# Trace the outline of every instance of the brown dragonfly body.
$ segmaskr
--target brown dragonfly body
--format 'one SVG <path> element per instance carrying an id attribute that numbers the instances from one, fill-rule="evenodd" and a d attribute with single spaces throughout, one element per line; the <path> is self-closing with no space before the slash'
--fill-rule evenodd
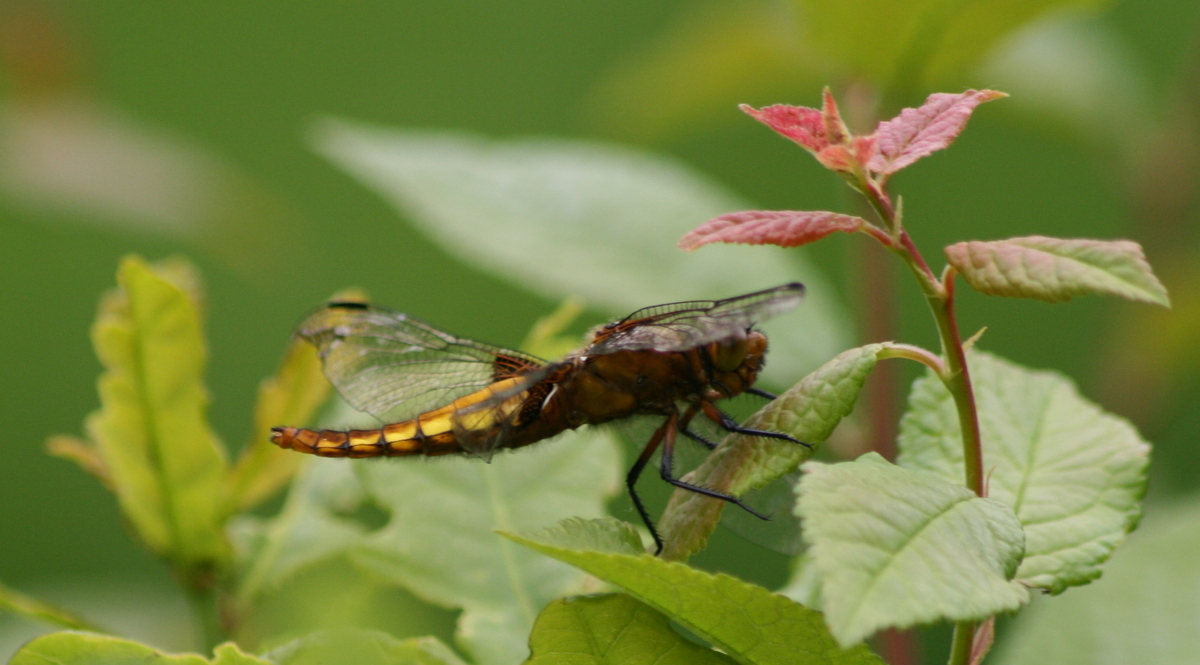
<path id="1" fill-rule="evenodd" d="M 670 483 L 742 505 L 737 499 L 675 479 L 670 468 L 677 431 L 710 446 L 714 445 L 688 429 L 693 418 L 700 413 L 730 431 L 789 439 L 785 434 L 744 429 L 714 406 L 713 401 L 756 391 L 752 387 L 764 363 L 768 339 L 750 327 L 757 321 L 795 306 L 804 288 L 797 283 L 726 300 L 679 303 L 643 309 L 622 320 L 596 328 L 583 348 L 551 364 L 525 354 L 458 338 L 401 314 L 357 303 L 332 303 L 310 316 L 297 333 L 318 347 L 327 375 L 350 404 L 392 424 L 370 430 L 318 430 L 289 427 L 275 427 L 271 440 L 281 447 L 326 457 L 428 456 L 468 453 L 488 459 L 495 450 L 524 447 L 583 425 L 597 425 L 638 415 L 665 416 L 626 479 L 634 502 L 661 550 L 661 541 L 633 485 L 654 451 L 663 446 L 662 477 Z"/>

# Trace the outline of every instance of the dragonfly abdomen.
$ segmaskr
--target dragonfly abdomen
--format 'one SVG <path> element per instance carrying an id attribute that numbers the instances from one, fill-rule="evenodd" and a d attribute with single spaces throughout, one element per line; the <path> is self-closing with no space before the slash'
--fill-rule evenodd
<path id="1" fill-rule="evenodd" d="M 272 430 L 271 441 L 282 448 L 325 457 L 348 457 L 355 458 L 393 456 L 434 456 L 464 452 L 453 432 L 449 429 L 438 431 L 429 431 L 428 426 L 436 423 L 423 423 L 418 419 L 389 425 L 375 430 L 318 430 L 290 427 L 279 427 Z"/>

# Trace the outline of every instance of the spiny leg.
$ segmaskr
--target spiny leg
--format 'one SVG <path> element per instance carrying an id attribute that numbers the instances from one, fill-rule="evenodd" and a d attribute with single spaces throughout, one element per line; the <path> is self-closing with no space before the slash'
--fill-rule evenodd
<path id="1" fill-rule="evenodd" d="M 749 387 L 743 392 L 750 394 L 772 401 L 778 398 L 778 396 L 768 391 L 753 387 Z"/>
<path id="2" fill-rule="evenodd" d="M 784 440 L 799 444 L 812 449 L 811 444 L 799 440 L 785 433 L 743 427 L 731 417 L 718 409 L 708 401 L 701 402 L 701 407 L 706 416 L 726 430 L 732 433 Z"/>
<path id="3" fill-rule="evenodd" d="M 736 497 L 674 478 L 672 469 L 673 461 L 673 453 L 675 441 L 675 431 L 673 427 L 665 433 L 660 470 L 660 474 L 663 480 L 677 487 L 735 504 L 760 519 L 768 521 L 769 517 L 758 512 L 742 502 Z"/>
<path id="4" fill-rule="evenodd" d="M 637 511 L 650 532 L 656 544 L 656 555 L 663 551 L 663 543 L 649 514 L 636 491 L 636 483 L 642 471 L 662 441 L 669 430 L 673 433 L 678 417 L 678 411 L 673 411 L 664 424 L 657 429 L 627 474 L 626 482 L 628 491 Z"/>
<path id="5" fill-rule="evenodd" d="M 717 447 L 718 443 L 692 431 L 689 427 L 691 421 L 697 413 L 699 407 L 693 404 L 687 410 L 680 419 L 678 429 L 686 437 L 703 445 L 709 450 L 713 450 Z"/>

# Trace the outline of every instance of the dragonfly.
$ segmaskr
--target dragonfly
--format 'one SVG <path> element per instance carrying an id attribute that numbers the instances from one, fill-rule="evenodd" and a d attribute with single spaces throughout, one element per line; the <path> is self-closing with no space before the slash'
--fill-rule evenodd
<path id="1" fill-rule="evenodd" d="M 489 461 L 497 450 L 522 448 L 584 425 L 599 425 L 640 415 L 662 418 L 626 475 L 626 487 L 660 554 L 664 544 L 635 485 L 657 449 L 662 448 L 658 474 L 669 484 L 737 505 L 758 518 L 769 519 L 739 498 L 679 479 L 674 471 L 675 445 L 679 434 L 712 449 L 718 444 L 694 428 L 700 416 L 726 432 L 785 440 L 812 448 L 786 433 L 746 428 L 714 404 L 746 393 L 773 400 L 775 396 L 753 386 L 765 363 L 768 340 L 754 325 L 799 306 L 805 288 L 798 282 L 721 300 L 680 302 L 642 308 L 623 318 L 592 329 L 581 347 L 557 361 L 547 361 L 529 354 L 458 337 L 401 312 L 357 302 L 334 301 L 307 316 L 295 334 L 316 346 L 327 378 L 349 404 L 387 424 L 375 429 L 320 430 L 286 426 L 272 428 L 271 441 L 282 448 L 319 456 L 354 458 L 467 454 Z"/>

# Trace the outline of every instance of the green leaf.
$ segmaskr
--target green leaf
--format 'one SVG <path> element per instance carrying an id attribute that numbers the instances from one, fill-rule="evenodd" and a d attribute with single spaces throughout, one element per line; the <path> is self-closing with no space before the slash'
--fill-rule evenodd
<path id="1" fill-rule="evenodd" d="M 811 295 L 803 307 L 778 325 L 766 324 L 772 343 L 772 367 L 792 374 L 779 377 L 788 385 L 844 347 L 849 328 L 847 316 L 833 300 L 824 279 L 793 250 L 730 246 L 712 248 L 697 256 L 677 251 L 676 241 L 699 222 L 727 212 L 754 208 L 678 162 L 626 148 L 574 141 L 539 139 L 492 141 L 468 135 L 403 132 L 330 120 L 318 126 L 316 149 L 381 194 L 444 249 L 496 275 L 515 282 L 554 301 L 579 295 L 591 306 L 619 315 L 656 303 L 731 296 L 790 281 L 806 281 Z"/>
<path id="2" fill-rule="evenodd" d="M 1100 567 L 1141 516 L 1140 499 L 1144 495 L 1150 447 L 1127 421 L 1107 413 L 1080 396 L 1073 382 L 1058 373 L 1026 369 L 987 353 L 972 351 L 967 355 L 980 419 L 985 470 L 989 473 L 988 496 L 1011 507 L 1026 529 L 1025 557 L 1016 578 L 1058 594 L 1067 587 L 1086 583 L 1100 576 Z M 901 422 L 899 463 L 905 467 L 930 471 L 951 482 L 963 483 L 962 443 L 954 402 L 940 381 L 929 374 L 914 383 L 908 411 Z"/>
<path id="3" fill-rule="evenodd" d="M 293 483 L 283 508 L 277 517 L 264 523 L 252 518 L 242 518 L 234 522 L 232 533 L 244 545 L 238 549 L 243 552 L 237 598 L 242 607 L 249 608 L 261 593 L 278 588 L 298 572 L 316 563 L 348 552 L 358 546 L 366 530 L 364 526 L 346 517 L 362 506 L 365 496 L 351 466 L 341 461 L 307 464 Z"/>
<path id="4" fill-rule="evenodd" d="M 640 552 L 632 545 L 638 538 L 632 526 L 607 517 L 599 520 L 569 519 L 542 533 L 522 535 L 504 534 L 518 543 L 575 566 L 624 589 L 634 597 L 666 615 L 745 665 L 760 665 L 792 663 L 832 664 L 883 664 L 864 644 L 843 651 L 826 629 L 822 615 L 767 590 L 723 574 L 710 574 L 677 562 L 669 562 Z"/>
<path id="5" fill-rule="evenodd" d="M 22 647 L 9 661 L 9 665 L 208 665 L 210 661 L 214 665 L 270 665 L 269 661 L 246 654 L 231 643 L 217 647 L 215 658 L 211 661 L 195 654 L 169 655 L 141 643 L 104 635 L 80 632 L 64 631 L 39 637 Z"/>
<path id="6" fill-rule="evenodd" d="M 997 613 L 1013 610 L 1029 600 L 1028 589 L 1011 579 L 1021 559 L 1023 544 L 1021 525 L 1006 504 L 977 497 L 963 486 L 943 481 L 935 474 L 908 470 L 891 464 L 875 453 L 867 453 L 854 462 L 831 464 L 808 463 L 800 483 L 798 511 L 805 523 L 804 535 L 810 558 L 819 575 L 821 605 L 833 634 L 843 646 L 853 644 L 886 627 L 904 627 L 946 619 L 957 621 L 982 619 Z"/>
<path id="7" fill-rule="evenodd" d="M 954 244 L 944 248 L 948 260 L 976 290 L 990 295 L 1031 298 L 1051 302 L 1067 301 L 1074 296 L 1094 293 L 1120 296 L 1128 299 L 1170 306 L 1168 294 L 1149 266 L 1140 245 L 1127 240 L 1108 241 L 1030 236 L 990 242 L 973 241 Z"/>
<path id="8" fill-rule="evenodd" d="M 602 431 L 573 432 L 528 450 L 498 456 L 489 464 L 467 457 L 426 460 L 400 460 L 385 464 L 364 463 L 359 468 L 372 501 L 391 515 L 387 525 L 365 538 L 354 559 L 372 573 L 403 586 L 429 602 L 462 610 L 458 639 L 479 665 L 510 665 L 528 656 L 527 638 L 539 610 L 552 599 L 579 591 L 586 579 L 580 572 L 520 547 L 496 535 L 495 530 L 511 531 L 542 528 L 568 515 L 598 516 L 605 513 L 605 501 L 617 492 L 622 468 L 617 447 Z"/>
<path id="9" fill-rule="evenodd" d="M 1057 597 L 1037 599 L 1004 633 L 992 662 L 998 665 L 1135 665 L 1197 662 L 1197 628 L 1200 624 L 1200 533 L 1200 502 L 1194 498 L 1183 504 L 1151 510 L 1145 523 L 1113 557 L 1102 579 L 1088 586 Z"/>
<path id="10" fill-rule="evenodd" d="M 208 399 L 202 382 L 205 348 L 196 304 L 185 289 L 192 280 L 190 272 L 150 266 L 135 256 L 123 260 L 118 273 L 119 289 L 104 298 L 92 333 L 93 343 L 105 371 L 98 382 L 102 408 L 87 418 L 87 432 L 104 462 L 125 515 L 151 550 L 176 562 L 200 566 L 224 558 L 226 551 L 222 530 L 222 492 L 226 464 L 223 451 L 206 418 Z"/>
<path id="11" fill-rule="evenodd" d="M 232 471 L 228 482 L 229 512 L 240 512 L 251 508 L 273 495 L 293 477 L 304 458 L 272 444 L 270 440 L 271 428 L 282 425 L 304 426 L 309 424 L 317 409 L 327 401 L 330 393 L 330 385 L 322 373 L 321 362 L 312 344 L 297 339 L 293 341 L 277 373 L 260 385 L 255 410 L 253 435 Z"/>
<path id="12" fill-rule="evenodd" d="M 467 665 L 453 651 L 435 638 L 428 637 L 399 640 L 383 632 L 350 628 L 343 628 L 318 632 L 287 644 L 264 654 L 277 665 Z"/>
<path id="13" fill-rule="evenodd" d="M 691 642 L 672 629 L 667 618 L 656 610 L 624 594 L 608 594 L 598 596 L 561 599 L 551 603 L 539 615 L 530 638 L 531 657 L 525 665 L 727 665 L 736 662 L 720 653 Z"/>
<path id="14" fill-rule="evenodd" d="M 877 353 L 888 344 L 872 344 L 843 352 L 815 371 L 746 420 L 745 427 L 786 433 L 806 443 L 817 444 L 828 438 L 842 418 L 852 411 L 859 391 L 877 360 Z M 763 486 L 793 471 L 813 454 L 811 449 L 790 442 L 767 438 L 732 435 L 725 440 L 704 462 L 684 478 L 690 482 L 738 497 L 752 489 Z M 726 502 L 685 490 L 675 490 L 658 526 L 665 543 L 662 555 L 669 560 L 684 560 L 702 549 L 718 522 Z"/>

